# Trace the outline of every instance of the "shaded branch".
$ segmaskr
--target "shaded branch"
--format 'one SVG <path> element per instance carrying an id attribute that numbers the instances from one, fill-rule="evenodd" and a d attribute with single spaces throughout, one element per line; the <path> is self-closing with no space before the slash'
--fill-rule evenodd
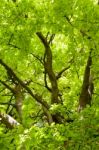
<path id="1" fill-rule="evenodd" d="M 70 65 L 64 68 L 59 72 L 57 73 L 56 78 L 58 80 L 64 72 L 70 68 Z M 74 61 L 73 57 L 68 63 L 73 63 L 73 59 Z"/>
<path id="2" fill-rule="evenodd" d="M 21 48 L 11 43 L 8 44 L 8 45 L 14 48 L 21 49 Z"/>
<path id="3" fill-rule="evenodd" d="M 73 24 L 71 22 L 69 17 L 65 15 L 64 17 L 71 26 L 73 27 Z"/>
<path id="4" fill-rule="evenodd" d="M 48 40 L 48 44 L 52 44 L 52 42 L 55 36 L 55 34 L 52 34 L 50 37 L 49 42 Z"/>
<path id="5" fill-rule="evenodd" d="M 47 117 L 47 120 L 50 126 L 51 123 L 53 123 L 53 118 L 49 111 L 44 107 L 43 108 L 44 113 Z"/>
<path id="6" fill-rule="evenodd" d="M 47 81 L 47 75 L 45 71 L 44 76 L 44 77 L 45 89 L 46 87 L 48 91 L 51 92 L 52 92 L 51 88 L 48 86 Z"/>
<path id="7" fill-rule="evenodd" d="M 37 59 L 40 63 L 44 65 L 44 64 L 42 60 L 43 59 L 38 56 L 32 53 L 30 54 Z"/>
<path id="8" fill-rule="evenodd" d="M 36 33 L 38 37 L 39 37 L 43 44 L 44 44 L 45 48 L 48 47 L 49 47 L 47 40 L 43 35 L 41 32 L 38 32 Z"/>
<path id="9" fill-rule="evenodd" d="M 9 45 L 10 44 L 12 39 L 14 36 L 14 34 L 12 33 L 9 39 L 8 44 Z"/>
<path id="10" fill-rule="evenodd" d="M 7 88 L 4 87 L 1 91 L 0 89 L 0 93 L 1 93 Z"/>
<path id="11" fill-rule="evenodd" d="M 10 105 L 15 107 L 15 104 L 13 104 L 9 102 L 0 102 L 0 105 Z"/>
<path id="12" fill-rule="evenodd" d="M 14 89 L 10 87 L 10 86 L 5 83 L 5 81 L 0 80 L 1 83 L 14 94 L 15 94 L 15 93 Z"/>
<path id="13" fill-rule="evenodd" d="M 56 76 L 57 81 L 58 80 L 64 72 L 70 68 L 70 66 L 63 68 Z"/>
<path id="14" fill-rule="evenodd" d="M 87 104 L 91 105 L 91 102 L 93 91 L 94 86 L 93 88 L 93 82 L 91 73 L 90 68 L 91 70 L 92 61 L 91 52 L 89 55 L 85 69 L 83 81 L 81 92 L 79 100 L 79 104 L 78 111 L 80 111 L 84 108 L 85 108 Z"/>
<path id="15" fill-rule="evenodd" d="M 10 99 L 8 103 L 11 103 L 12 100 L 14 95 L 11 95 Z M 7 114 L 10 107 L 10 104 L 9 104 L 6 110 L 6 112 Z"/>

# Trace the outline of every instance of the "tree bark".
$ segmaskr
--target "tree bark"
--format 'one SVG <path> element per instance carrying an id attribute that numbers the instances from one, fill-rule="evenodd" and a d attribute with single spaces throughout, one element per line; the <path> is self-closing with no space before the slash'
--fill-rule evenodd
<path id="1" fill-rule="evenodd" d="M 93 89 L 93 84 L 91 72 L 92 58 L 90 53 L 87 61 L 87 64 L 85 68 L 84 76 L 83 81 L 82 88 L 79 100 L 79 104 L 78 109 L 79 112 L 86 107 L 87 104 L 91 105 L 91 101 L 93 92 L 94 87 Z"/>
<path id="2" fill-rule="evenodd" d="M 18 122 L 13 118 L 9 115 L 7 114 L 0 113 L 0 119 L 1 117 L 0 121 L 1 119 L 1 123 L 5 124 L 7 128 L 13 129 L 14 127 L 20 125 L 20 123 Z"/>

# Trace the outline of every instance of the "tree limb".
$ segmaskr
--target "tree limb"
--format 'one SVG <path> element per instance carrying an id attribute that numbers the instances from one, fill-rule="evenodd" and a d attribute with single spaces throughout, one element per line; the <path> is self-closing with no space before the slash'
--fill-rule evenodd
<path id="1" fill-rule="evenodd" d="M 79 105 L 78 110 L 79 112 L 86 107 L 87 104 L 91 105 L 91 101 L 93 92 L 93 81 L 91 77 L 91 73 L 90 69 L 92 64 L 92 60 L 91 53 L 89 55 L 85 69 L 83 81 L 82 88 L 79 100 Z"/>
<path id="2" fill-rule="evenodd" d="M 56 78 L 58 80 L 64 72 L 70 68 L 70 65 L 64 68 L 59 72 L 57 73 Z M 73 63 L 73 59 L 74 61 L 73 57 L 68 63 Z"/>
<path id="3" fill-rule="evenodd" d="M 38 32 L 36 33 L 39 38 L 44 46 L 45 47 L 44 60 L 44 65 L 45 71 L 48 75 L 49 79 L 51 83 L 52 95 L 52 103 L 59 103 L 60 102 L 58 97 L 59 93 L 59 91 L 56 78 L 55 74 L 52 67 L 52 52 L 49 45 L 49 41 L 48 43 L 46 37 L 45 38 L 41 32 Z"/>
<path id="4" fill-rule="evenodd" d="M 60 72 L 59 71 L 57 75 L 56 76 L 57 81 L 58 80 L 64 72 L 70 68 L 70 66 L 63 68 Z"/>
<path id="5" fill-rule="evenodd" d="M 41 98 L 43 97 L 37 94 L 34 94 L 28 86 L 17 76 L 11 68 L 0 59 L 0 63 L 3 67 L 4 65 L 4 67 L 8 72 L 9 74 L 10 72 L 11 77 L 19 83 L 20 83 L 21 86 L 32 96 L 35 100 L 48 109 L 49 107 L 49 106 L 46 101 L 45 101 Z"/>
<path id="6" fill-rule="evenodd" d="M 0 114 L 1 122 L 7 126 L 5 127 L 12 129 L 17 126 L 20 125 L 19 122 L 17 122 L 14 118 L 7 114 L 4 114 L 0 112 Z"/>

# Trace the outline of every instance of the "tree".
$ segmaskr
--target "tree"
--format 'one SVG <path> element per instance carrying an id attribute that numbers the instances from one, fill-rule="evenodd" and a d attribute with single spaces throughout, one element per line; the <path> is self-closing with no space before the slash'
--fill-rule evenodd
<path id="1" fill-rule="evenodd" d="M 98 82 L 98 73 L 99 69 L 98 64 L 99 64 L 98 59 L 99 54 L 98 49 L 98 36 L 99 38 L 98 28 L 99 24 L 98 19 L 98 2 L 89 0 L 87 1 L 63 1 L 65 0 L 57 1 L 47 1 L 43 0 L 29 1 L 22 0 L 18 1 L 8 0 L 2 0 L 0 3 L 0 18 L 1 22 L 0 29 L 0 93 L 0 120 L 1 124 L 0 129 L 0 137 L 1 135 L 0 145 L 1 149 L 32 149 L 47 149 L 51 150 L 58 149 L 99 149 L 99 129 L 98 122 L 99 124 L 98 105 L 99 104 L 98 91 L 99 87 Z"/>

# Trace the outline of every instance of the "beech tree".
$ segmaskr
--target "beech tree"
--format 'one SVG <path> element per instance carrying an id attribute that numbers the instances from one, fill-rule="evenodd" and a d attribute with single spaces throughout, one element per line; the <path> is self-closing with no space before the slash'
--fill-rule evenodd
<path id="1" fill-rule="evenodd" d="M 0 74 L 0 149 L 3 150 L 9 149 L 28 150 L 53 150 L 55 149 L 60 150 L 71 149 L 84 150 L 99 149 L 99 86 L 98 82 L 99 78 L 99 47 L 98 43 L 99 35 L 99 2 L 95 0 L 79 0 L 75 1 L 63 0 L 60 1 L 56 0 L 34 0 L 36 1 L 28 0 L 1 0 L 0 3 Z"/>

